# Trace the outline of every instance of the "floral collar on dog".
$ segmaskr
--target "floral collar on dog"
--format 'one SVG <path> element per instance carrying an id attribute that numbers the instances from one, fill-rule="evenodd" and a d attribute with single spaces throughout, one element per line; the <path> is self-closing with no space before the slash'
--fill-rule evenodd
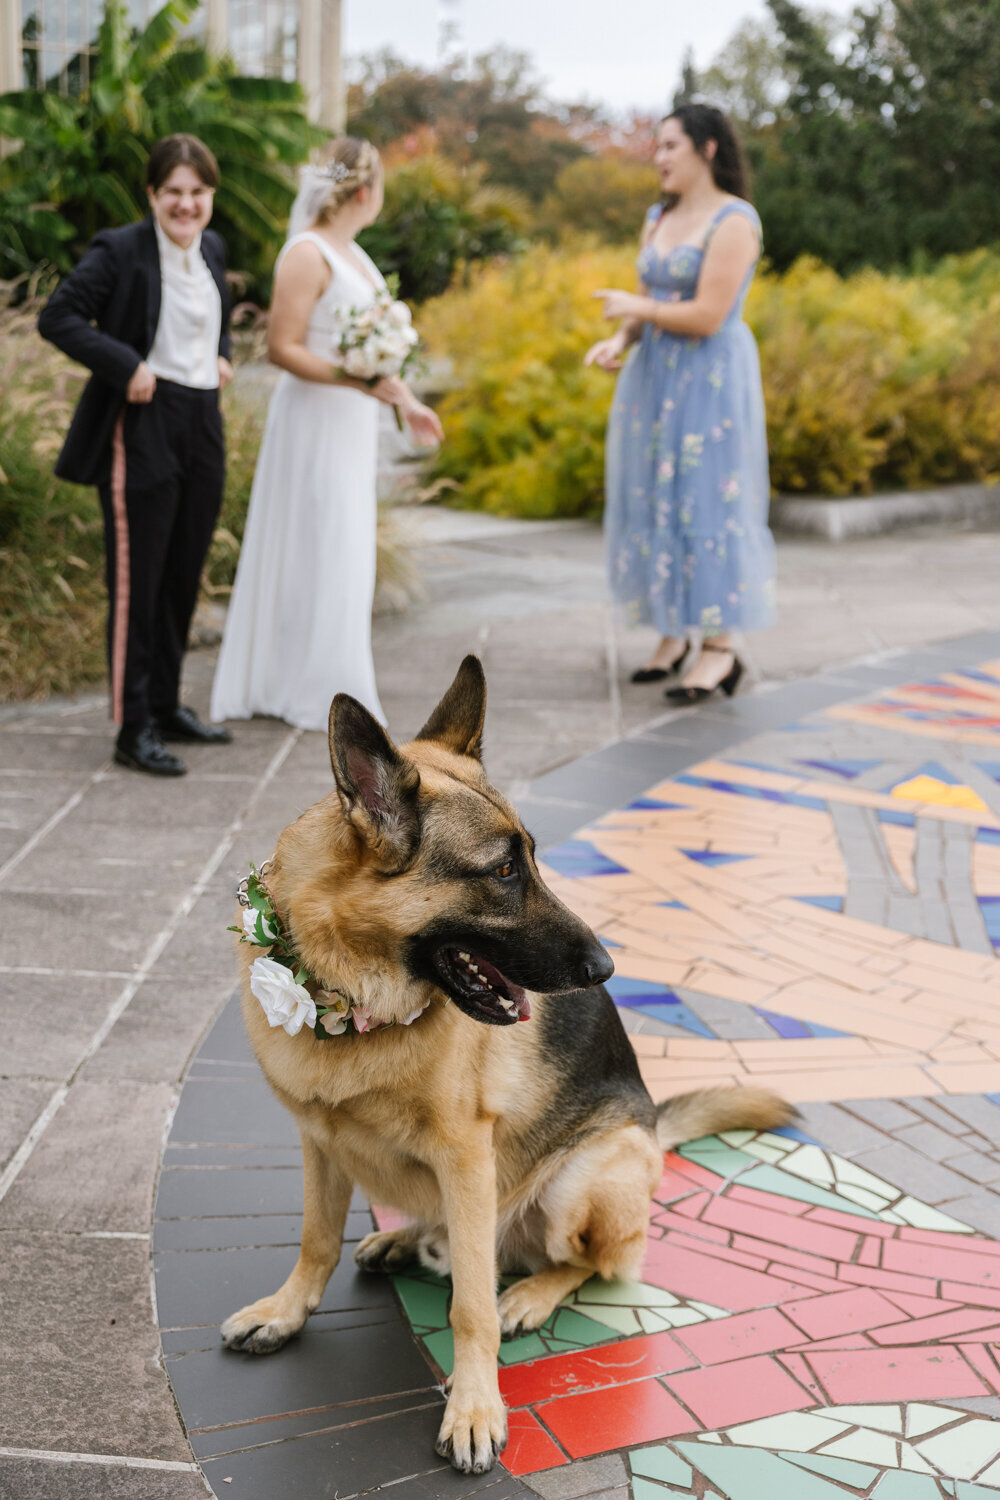
<path id="1" fill-rule="evenodd" d="M 294 1038 L 306 1024 L 318 1039 L 325 1040 L 345 1032 L 366 1033 L 395 1023 L 375 1020 L 367 1007 L 355 1004 L 343 992 L 324 988 L 300 960 L 277 913 L 264 881 L 270 862 L 266 862 L 259 870 L 251 864 L 250 874 L 238 885 L 237 895 L 243 910 L 243 924 L 226 929 L 240 934 L 240 940 L 268 950 L 266 954 L 255 959 L 250 970 L 250 989 L 261 1005 L 271 1028 L 280 1026 Z M 427 1001 L 401 1023 L 410 1025 L 427 1007 Z"/>

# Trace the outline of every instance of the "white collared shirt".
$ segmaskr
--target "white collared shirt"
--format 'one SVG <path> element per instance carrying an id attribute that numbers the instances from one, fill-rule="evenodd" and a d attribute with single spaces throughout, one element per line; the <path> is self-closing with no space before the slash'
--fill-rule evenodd
<path id="1" fill-rule="evenodd" d="M 213 276 L 201 252 L 201 233 L 186 250 L 169 238 L 154 218 L 161 273 L 161 300 L 159 318 L 153 343 L 145 362 L 156 376 L 192 388 L 213 389 L 219 386 L 218 360 L 221 325 L 221 298 Z"/>

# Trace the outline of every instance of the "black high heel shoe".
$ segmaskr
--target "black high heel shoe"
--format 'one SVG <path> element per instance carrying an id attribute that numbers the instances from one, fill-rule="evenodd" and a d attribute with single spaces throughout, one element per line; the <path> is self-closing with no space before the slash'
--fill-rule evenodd
<path id="1" fill-rule="evenodd" d="M 733 666 L 714 688 L 708 688 L 682 685 L 666 690 L 664 695 L 668 700 L 681 704 L 695 704 L 707 699 L 715 692 L 720 690 L 730 697 L 734 694 L 745 669 L 743 664 L 731 647 L 718 647 L 709 642 L 704 642 L 702 649 L 729 654 L 733 656 Z"/>
<path id="2" fill-rule="evenodd" d="M 658 667 L 641 667 L 632 673 L 630 679 L 632 683 L 643 683 L 658 682 L 675 675 L 679 672 L 690 653 L 690 643 L 686 642 L 683 650 L 670 666 L 666 668 Z"/>

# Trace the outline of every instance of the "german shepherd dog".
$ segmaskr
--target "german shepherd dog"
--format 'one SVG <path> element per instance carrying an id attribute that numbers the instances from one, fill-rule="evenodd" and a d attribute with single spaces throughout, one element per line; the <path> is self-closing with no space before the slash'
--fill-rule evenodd
<path id="1" fill-rule="evenodd" d="M 268 1083 L 299 1122 L 304 1160 L 304 1221 L 299 1261 L 281 1289 L 229 1316 L 220 1330 L 226 1346 L 256 1353 L 272 1352 L 301 1330 L 337 1265 L 353 1185 L 412 1220 L 406 1228 L 367 1235 L 354 1254 L 366 1271 L 392 1272 L 414 1259 L 453 1278 L 454 1373 L 436 1447 L 460 1472 L 486 1472 L 506 1442 L 507 1421 L 496 1378 L 499 1338 L 539 1327 L 566 1296 L 592 1276 L 636 1278 L 641 1270 L 651 1198 L 661 1176 L 663 1151 L 691 1138 L 730 1128 L 770 1129 L 791 1118 L 790 1106 L 766 1091 L 731 1088 L 688 1094 L 654 1107 L 604 981 L 614 965 L 591 931 L 546 888 L 535 865 L 533 841 L 512 807 L 487 779 L 480 761 L 486 685 L 479 660 L 471 655 L 415 740 L 398 748 L 358 701 L 338 694 L 330 711 L 330 747 L 335 789 L 282 832 L 267 877 L 267 890 L 303 964 L 325 988 L 346 994 L 380 1023 L 407 1022 L 327 1039 L 271 1028 L 247 981 L 254 950 L 242 945 L 245 1024 Z M 527 1273 L 496 1301 L 497 1273 Z"/>

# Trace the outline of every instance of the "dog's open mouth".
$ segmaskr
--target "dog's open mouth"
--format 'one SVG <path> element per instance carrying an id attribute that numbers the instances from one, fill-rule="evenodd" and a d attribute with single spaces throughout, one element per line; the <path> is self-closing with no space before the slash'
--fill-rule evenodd
<path id="1" fill-rule="evenodd" d="M 529 1020 L 531 1016 L 530 1003 L 524 989 L 507 979 L 493 964 L 467 951 L 444 947 L 435 954 L 435 966 L 441 978 L 442 987 L 461 1009 L 472 1018 L 488 1024 L 503 1025 Z"/>

